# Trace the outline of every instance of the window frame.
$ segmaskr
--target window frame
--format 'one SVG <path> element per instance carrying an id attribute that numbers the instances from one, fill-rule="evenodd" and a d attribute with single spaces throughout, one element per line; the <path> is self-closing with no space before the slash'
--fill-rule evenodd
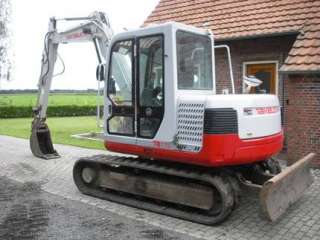
<path id="1" fill-rule="evenodd" d="M 242 92 L 246 91 L 245 90 L 245 84 L 243 80 L 247 73 L 247 66 L 250 65 L 270 64 L 275 64 L 275 95 L 279 96 L 279 61 L 277 60 L 266 60 L 264 61 L 246 61 L 242 62 Z"/>

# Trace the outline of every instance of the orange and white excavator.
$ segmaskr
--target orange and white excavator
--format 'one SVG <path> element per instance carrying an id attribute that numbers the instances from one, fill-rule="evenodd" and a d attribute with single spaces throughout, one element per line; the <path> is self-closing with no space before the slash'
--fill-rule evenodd
<path id="1" fill-rule="evenodd" d="M 39 87 L 38 101 L 35 108 L 30 141 L 31 150 L 35 156 L 47 159 L 59 157 L 52 144 L 49 129 L 45 121 L 49 94 L 59 44 L 83 41 L 93 41 L 99 61 L 97 69 L 97 81 L 104 81 L 104 143 L 107 150 L 130 155 L 119 156 L 101 155 L 80 158 L 74 165 L 73 174 L 75 184 L 82 193 L 175 217 L 210 225 L 220 223 L 227 218 L 238 203 L 241 196 L 254 195 L 260 198 L 262 210 L 270 220 L 275 220 L 294 202 L 298 199 L 313 181 L 309 168 L 309 163 L 315 155 L 311 153 L 282 171 L 280 165 L 273 157 L 282 149 L 283 141 L 280 107 L 277 96 L 266 94 L 235 94 L 233 78 L 231 78 L 231 94 L 217 94 L 216 89 L 215 49 L 223 47 L 228 50 L 231 77 L 232 72 L 230 53 L 228 46 L 215 46 L 214 35 L 208 30 L 172 22 L 147 27 L 114 35 L 107 18 L 104 13 L 96 12 L 88 17 L 82 18 L 50 19 L 49 30 L 46 36 Z M 64 31 L 57 31 L 57 22 L 66 21 L 81 21 L 74 28 Z M 259 80 L 250 77 L 245 79 L 249 87 L 258 86 Z"/>

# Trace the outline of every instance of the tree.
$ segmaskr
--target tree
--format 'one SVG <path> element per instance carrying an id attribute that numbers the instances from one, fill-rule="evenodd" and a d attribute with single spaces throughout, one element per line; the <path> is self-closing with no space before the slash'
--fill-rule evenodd
<path id="1" fill-rule="evenodd" d="M 11 0 L 0 0 L 0 84 L 2 80 L 10 80 L 11 73 L 12 69 L 13 62 L 12 55 L 12 51 L 11 47 L 12 43 L 12 36 L 10 24 L 11 24 Z"/>

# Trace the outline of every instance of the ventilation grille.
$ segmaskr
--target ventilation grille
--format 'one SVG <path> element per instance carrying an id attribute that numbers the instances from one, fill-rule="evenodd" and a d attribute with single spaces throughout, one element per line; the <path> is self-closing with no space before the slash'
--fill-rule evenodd
<path id="1" fill-rule="evenodd" d="M 222 108 L 218 109 L 207 109 L 205 110 L 204 125 L 204 133 L 209 134 L 225 134 L 238 133 L 237 111 L 231 108 Z"/>
<path id="2" fill-rule="evenodd" d="M 200 152 L 202 145 L 203 130 L 204 110 L 204 103 L 186 103 L 180 102 L 178 106 L 178 125 L 177 123 L 178 130 L 176 142 L 178 148 L 182 150 L 196 152 Z"/>

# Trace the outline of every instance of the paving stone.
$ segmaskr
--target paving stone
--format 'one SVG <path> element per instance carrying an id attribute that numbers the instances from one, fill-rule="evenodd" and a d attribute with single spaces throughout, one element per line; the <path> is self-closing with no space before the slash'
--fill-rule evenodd
<path id="1" fill-rule="evenodd" d="M 72 175 L 72 168 L 75 161 L 82 156 L 88 156 L 98 154 L 108 154 L 108 151 L 103 151 L 60 145 L 55 146 L 63 158 L 47 161 L 35 158 L 31 153 L 29 149 L 29 142 L 26 140 L 3 136 L 0 136 L 0 175 L 23 183 L 33 181 L 41 182 L 41 189 L 50 193 L 97 207 L 128 218 L 138 220 L 155 226 L 189 235 L 193 237 L 205 239 L 218 239 L 222 240 L 237 239 L 256 239 L 260 240 L 279 239 L 320 239 L 320 211 L 319 207 L 320 199 L 320 170 L 313 170 L 315 181 L 313 185 L 308 189 L 303 197 L 288 210 L 284 216 L 275 223 L 271 223 L 261 217 L 258 200 L 242 197 L 240 206 L 236 209 L 228 220 L 221 225 L 212 227 L 193 223 L 133 208 L 83 195 L 77 190 L 73 182 Z M 14 197 L 9 194 L 8 197 Z"/>

